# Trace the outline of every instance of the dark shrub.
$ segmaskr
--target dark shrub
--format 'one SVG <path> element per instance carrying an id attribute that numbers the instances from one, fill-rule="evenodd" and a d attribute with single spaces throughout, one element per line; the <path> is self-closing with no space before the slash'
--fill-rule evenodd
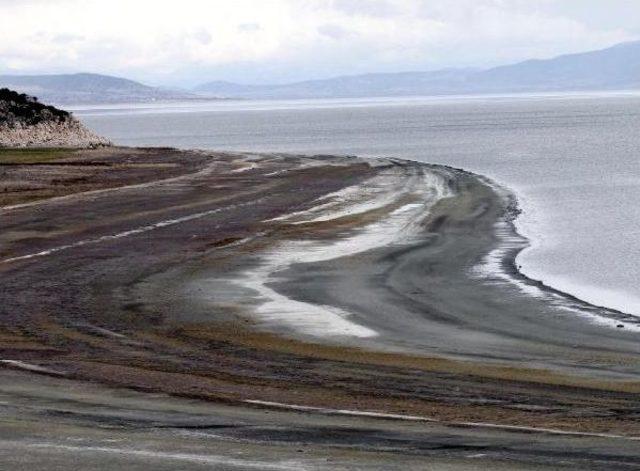
<path id="1" fill-rule="evenodd" d="M 29 125 L 33 125 L 45 121 L 66 122 L 70 117 L 70 113 L 41 103 L 36 98 L 23 93 L 19 93 L 5 88 L 0 88 L 0 123 L 11 123 L 20 122 Z"/>

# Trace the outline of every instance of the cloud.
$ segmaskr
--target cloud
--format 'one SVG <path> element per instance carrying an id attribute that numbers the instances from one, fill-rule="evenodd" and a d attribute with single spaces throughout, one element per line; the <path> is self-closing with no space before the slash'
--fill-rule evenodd
<path id="1" fill-rule="evenodd" d="M 237 26 L 238 30 L 244 32 L 254 32 L 260 30 L 261 28 L 260 24 L 256 23 L 244 23 Z"/>
<path id="2" fill-rule="evenodd" d="M 539 1 L 505 0 L 236 0 L 183 0 L 179 2 L 151 0 L 24 0 L 0 0 L 0 70 L 19 72 L 92 71 L 130 76 L 153 82 L 194 82 L 212 79 L 274 81 L 349 73 L 427 69 L 457 66 L 486 66 L 532 57 L 542 57 L 600 47 L 634 38 L 636 33 L 629 19 L 629 1 L 608 1 L 606 11 L 590 0 Z M 591 17 L 584 8 L 591 8 L 594 13 Z"/>
<path id="3" fill-rule="evenodd" d="M 341 26 L 336 24 L 325 24 L 320 26 L 316 29 L 321 35 L 329 38 L 338 40 L 346 38 L 352 34 L 348 30 Z"/>

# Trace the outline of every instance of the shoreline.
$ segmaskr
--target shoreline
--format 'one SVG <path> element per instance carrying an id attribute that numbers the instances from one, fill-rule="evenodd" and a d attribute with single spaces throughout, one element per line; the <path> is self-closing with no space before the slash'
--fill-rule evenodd
<path id="1" fill-rule="evenodd" d="M 503 278 L 521 286 L 524 292 L 529 291 L 531 296 L 538 296 L 545 297 L 549 302 L 562 305 L 573 312 L 589 317 L 596 324 L 609 328 L 627 328 L 640 332 L 640 317 L 628 312 L 585 300 L 569 292 L 563 291 L 542 280 L 531 278 L 522 271 L 518 263 L 519 254 L 532 247 L 532 240 L 518 230 L 517 220 L 525 214 L 520 207 L 517 193 L 486 176 L 477 174 L 463 169 L 458 169 L 474 176 L 491 187 L 504 198 L 509 209 L 503 222 L 504 228 L 496 227 L 496 232 L 501 233 L 502 245 L 493 249 L 497 252 L 502 252 L 501 259 L 493 269 L 499 272 L 493 275 Z M 487 273 L 485 277 L 492 277 L 491 273 Z"/>

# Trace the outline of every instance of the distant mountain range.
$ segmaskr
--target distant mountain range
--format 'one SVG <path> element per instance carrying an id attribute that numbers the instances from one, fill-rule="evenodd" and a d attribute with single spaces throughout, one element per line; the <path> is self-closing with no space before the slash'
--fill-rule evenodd
<path id="1" fill-rule="evenodd" d="M 57 104 L 145 102 L 229 98 L 246 99 L 340 98 L 349 97 L 439 95 L 597 90 L 640 89 L 640 40 L 621 44 L 601 50 L 561 56 L 544 60 L 531 60 L 484 70 L 470 69 L 451 69 L 423 72 L 382 73 L 347 76 L 274 85 L 250 85 L 221 81 L 212 81 L 196 87 L 192 90 L 174 90 L 149 86 L 127 79 L 94 74 L 16 76 L 0 74 L 0 87 L 6 87 L 37 96 L 46 101 Z"/>
<path id="2" fill-rule="evenodd" d="M 496 93 L 629 89 L 640 88 L 640 41 L 618 44 L 606 49 L 576 54 L 565 55 L 545 60 L 531 60 L 484 70 L 454 69 L 426 72 L 382 73 L 338 77 L 324 80 L 312 80 L 280 85 L 246 85 L 217 81 L 206 83 L 194 89 L 199 93 L 232 98 L 300 98 L 432 95 Z"/>

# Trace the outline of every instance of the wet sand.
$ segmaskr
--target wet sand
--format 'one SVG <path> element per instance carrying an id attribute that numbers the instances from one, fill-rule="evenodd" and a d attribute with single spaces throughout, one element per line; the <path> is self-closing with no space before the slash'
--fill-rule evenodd
<path id="1" fill-rule="evenodd" d="M 351 157 L 233 154 L 115 148 L 8 165 L 0 181 L 32 181 L 26 195 L 7 191 L 0 213 L 0 355 L 2 429 L 0 461 L 25 470 L 53 459 L 61 470 L 82 462 L 86 467 L 144 466 L 231 469 L 476 469 L 480 467 L 495 469 L 633 469 L 640 467 L 638 405 L 640 353 L 633 319 L 562 296 L 519 276 L 512 263 L 519 244 L 505 250 L 498 271 L 477 273 L 487 255 L 510 242 L 513 201 L 480 177 L 455 169 L 384 159 L 366 160 Z M 75 177 L 88 162 L 103 173 L 52 193 L 50 188 Z M 613 327 L 593 321 L 610 318 Z"/>

